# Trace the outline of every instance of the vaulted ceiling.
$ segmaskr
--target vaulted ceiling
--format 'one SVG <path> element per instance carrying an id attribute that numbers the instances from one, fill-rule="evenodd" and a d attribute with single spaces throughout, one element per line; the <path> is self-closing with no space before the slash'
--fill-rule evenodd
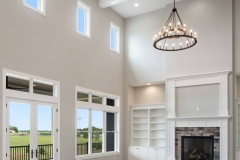
<path id="1" fill-rule="evenodd" d="M 173 3 L 173 0 L 99 0 L 99 3 L 100 7 L 105 8 L 110 7 L 120 15 L 125 18 L 127 18 L 131 17 L 145 13 L 153 11 L 158 9 L 165 8 L 166 5 L 169 4 Z M 138 6 L 134 6 L 137 4 L 138 4 Z M 175 1 L 179 1 L 181 0 L 177 0 Z"/>

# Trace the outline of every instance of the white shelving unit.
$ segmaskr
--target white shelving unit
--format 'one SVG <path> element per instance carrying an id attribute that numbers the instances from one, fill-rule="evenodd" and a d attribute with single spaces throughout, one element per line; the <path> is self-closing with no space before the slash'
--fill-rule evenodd
<path id="1" fill-rule="evenodd" d="M 165 160 L 166 156 L 166 109 L 165 104 L 153 104 L 151 105 L 137 105 L 131 106 L 131 145 L 129 148 L 129 155 L 128 160 Z"/>
<path id="2" fill-rule="evenodd" d="M 152 105 L 136 105 L 131 107 L 131 137 L 132 143 L 131 141 L 132 146 L 148 147 L 152 147 L 165 148 L 166 146 L 166 109 L 165 104 L 154 104 Z"/>

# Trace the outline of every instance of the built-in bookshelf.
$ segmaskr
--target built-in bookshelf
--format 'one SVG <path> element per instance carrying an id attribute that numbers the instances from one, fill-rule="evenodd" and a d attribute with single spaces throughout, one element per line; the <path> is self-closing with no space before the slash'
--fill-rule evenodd
<path id="1" fill-rule="evenodd" d="M 166 146 L 166 111 L 165 104 L 154 104 L 152 105 L 136 105 L 132 106 L 131 123 L 132 123 L 131 128 L 132 132 L 131 138 L 132 136 L 132 146 L 136 146 L 155 147 L 161 147 L 165 148 Z"/>

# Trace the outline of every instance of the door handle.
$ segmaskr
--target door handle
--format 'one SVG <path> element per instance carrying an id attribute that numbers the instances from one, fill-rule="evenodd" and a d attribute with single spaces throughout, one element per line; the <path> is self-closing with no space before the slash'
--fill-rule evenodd
<path id="1" fill-rule="evenodd" d="M 38 150 L 36 148 L 36 158 L 38 158 Z"/>
<path id="2" fill-rule="evenodd" d="M 33 158 L 33 157 L 34 152 L 32 148 L 31 153 L 31 158 Z"/>

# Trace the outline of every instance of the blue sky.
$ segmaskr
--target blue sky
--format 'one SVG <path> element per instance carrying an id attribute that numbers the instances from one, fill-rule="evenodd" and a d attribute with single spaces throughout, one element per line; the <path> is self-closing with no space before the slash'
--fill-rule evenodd
<path id="1" fill-rule="evenodd" d="M 26 4 L 31 5 L 29 6 L 33 6 L 32 7 L 37 9 L 38 7 L 38 0 L 26 0 Z"/>
<path id="2" fill-rule="evenodd" d="M 78 31 L 82 33 L 85 33 L 85 26 L 84 28 L 85 24 L 84 26 L 85 16 L 85 11 L 83 9 L 79 8 L 78 9 Z"/>
<path id="3" fill-rule="evenodd" d="M 110 32 L 111 36 L 111 49 L 113 49 L 114 50 L 116 46 L 115 45 L 116 34 L 116 30 L 112 29 L 111 30 L 111 34 Z"/>
<path id="4" fill-rule="evenodd" d="M 81 120 L 78 120 L 77 123 L 77 128 L 79 128 L 80 126 L 81 129 L 86 128 L 88 128 L 88 123 L 89 111 L 85 109 L 78 109 L 77 112 L 77 118 L 81 118 Z M 94 111 L 93 109 L 92 114 L 92 126 L 99 127 L 97 128 L 102 128 L 103 124 L 103 112 L 101 111 Z"/>
<path id="5" fill-rule="evenodd" d="M 11 102 L 10 105 L 10 124 L 11 126 L 15 126 L 19 129 L 17 130 L 30 130 L 30 104 L 16 103 Z M 47 106 L 38 106 L 38 130 L 51 130 L 52 126 L 52 108 Z"/>

